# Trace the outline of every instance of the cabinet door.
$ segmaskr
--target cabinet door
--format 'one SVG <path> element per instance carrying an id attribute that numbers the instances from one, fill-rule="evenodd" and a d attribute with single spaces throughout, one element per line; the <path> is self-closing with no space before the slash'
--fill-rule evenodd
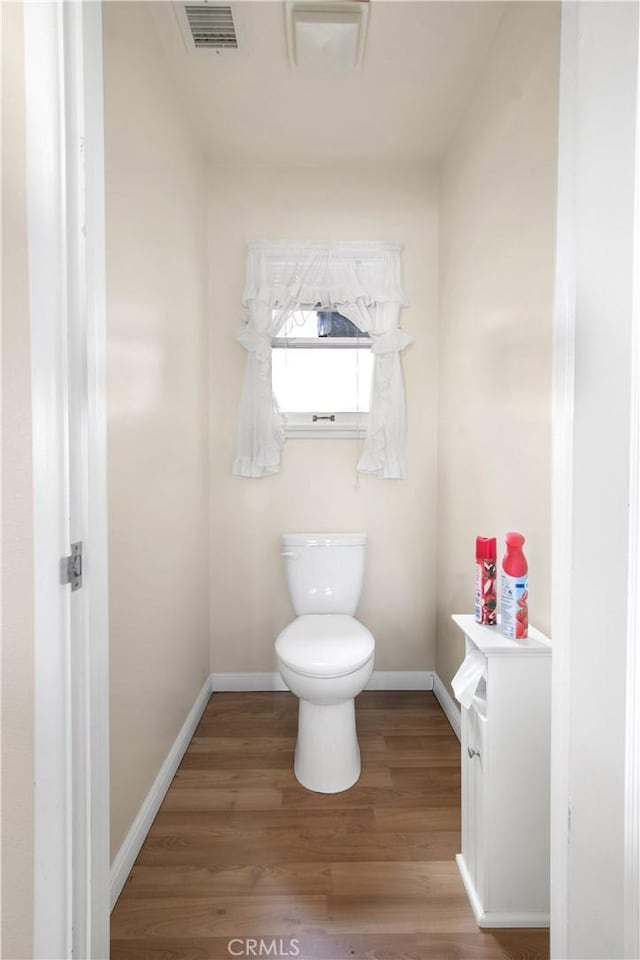
<path id="1" fill-rule="evenodd" d="M 480 901 L 484 903 L 486 862 L 485 849 L 485 781 L 486 719 L 473 705 L 468 709 L 464 710 L 466 735 L 464 739 L 462 762 L 463 794 L 463 852 L 467 867 Z"/>

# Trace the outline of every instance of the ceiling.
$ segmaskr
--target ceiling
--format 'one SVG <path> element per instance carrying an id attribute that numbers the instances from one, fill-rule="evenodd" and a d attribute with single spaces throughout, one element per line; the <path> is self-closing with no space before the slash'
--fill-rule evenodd
<path id="1" fill-rule="evenodd" d="M 172 2 L 145 3 L 169 65 L 211 161 L 278 163 L 290 162 L 434 160 L 446 149 L 489 48 L 506 3 L 486 2 L 433 2 L 426 0 L 371 0 L 368 33 L 363 64 L 360 68 L 325 71 L 289 67 L 286 45 L 284 3 L 273 0 L 239 0 L 231 1 L 240 50 L 219 55 L 212 51 L 187 51 Z"/>

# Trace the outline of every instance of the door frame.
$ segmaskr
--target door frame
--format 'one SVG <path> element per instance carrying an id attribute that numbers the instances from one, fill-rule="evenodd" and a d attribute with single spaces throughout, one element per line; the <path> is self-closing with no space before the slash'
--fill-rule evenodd
<path id="1" fill-rule="evenodd" d="M 625 863 L 624 867 L 625 915 L 624 945 L 626 960 L 633 960 L 640 956 L 640 16 L 638 22 L 638 71 L 636 89 L 635 172 L 634 218 L 633 241 L 633 318 L 631 368 L 630 453 L 630 511 L 627 637 L 627 667 L 625 757 Z"/>
<path id="2" fill-rule="evenodd" d="M 550 834 L 550 916 L 551 958 L 567 957 L 567 887 L 569 820 L 569 765 L 570 722 L 568 706 L 571 676 L 570 644 L 571 612 L 569 587 L 571 563 L 572 513 L 569 508 L 573 495 L 573 399 L 575 384 L 575 318 L 576 296 L 574 217 L 572 185 L 575 175 L 575 154 L 574 119 L 577 104 L 578 4 L 563 2 L 561 10 L 561 36 L 559 74 L 558 143 L 555 279 L 552 353 L 552 466 L 551 521 L 552 619 L 552 688 Z"/>
<path id="3" fill-rule="evenodd" d="M 615 19 L 623 8 L 632 17 L 634 5 L 577 3 L 563 0 L 561 7 L 560 81 L 555 304 L 553 328 L 552 628 L 553 658 L 551 757 L 551 957 L 560 960 L 576 954 L 572 938 L 592 905 L 583 903 L 577 894 L 576 855 L 576 807 L 580 806 L 579 841 L 585 843 L 585 805 L 577 787 L 587 768 L 597 769 L 607 745 L 586 742 L 581 728 L 586 714 L 598 715 L 596 704 L 583 693 L 589 683 L 594 699 L 600 690 L 608 702 L 609 743 L 625 745 L 616 771 L 615 804 L 624 812 L 623 837 L 617 836 L 615 890 L 621 889 L 620 957 L 636 960 L 640 952 L 640 578 L 640 71 L 640 57 L 632 67 L 628 50 L 640 51 L 640 21 L 631 29 Z M 603 524 L 598 525 L 594 559 L 616 570 L 615 588 L 607 601 L 625 612 L 611 637 L 611 654 L 615 659 L 615 687 L 601 683 L 601 662 L 590 659 L 602 637 L 597 619 L 582 632 L 595 585 L 576 565 L 576 519 L 584 526 L 595 509 L 617 531 L 628 521 L 628 544 L 617 540 L 601 550 Z M 598 502 L 594 497 L 594 477 L 606 491 L 608 460 L 585 446 L 585 414 L 591 394 L 600 401 L 603 390 L 587 387 L 594 346 L 603 345 L 607 386 L 612 358 L 630 347 L 630 366 L 620 363 L 616 386 L 602 400 L 599 415 L 606 418 L 622 461 L 629 463 L 624 492 Z M 602 231 L 613 267 L 603 264 L 602 283 L 610 300 L 595 302 L 587 267 L 592 264 L 595 237 Z M 619 181 L 619 165 L 612 161 L 611 144 L 627 143 L 635 114 L 635 144 L 629 149 L 630 167 Z M 614 225 L 600 219 L 605 201 L 633 211 L 632 221 Z M 606 106 L 622 92 L 635 100 L 614 114 Z M 625 49 L 611 47 L 611 35 L 625 38 Z M 616 698 L 623 707 L 612 721 L 610 705 Z M 600 423 L 589 436 L 597 439 Z M 588 194 L 595 183 L 597 195 Z"/>
<path id="4" fill-rule="evenodd" d="M 105 249 L 102 32 L 100 3 L 24 3 L 25 54 L 26 168 L 33 427 L 35 732 L 34 841 L 34 957 L 39 958 L 106 958 L 109 954 L 109 739 L 106 441 L 105 384 Z M 61 583 L 60 564 L 75 539 L 84 541 L 83 587 L 78 592 Z"/>

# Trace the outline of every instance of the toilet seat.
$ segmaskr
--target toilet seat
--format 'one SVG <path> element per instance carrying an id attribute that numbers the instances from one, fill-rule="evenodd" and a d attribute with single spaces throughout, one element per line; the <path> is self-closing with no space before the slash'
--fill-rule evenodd
<path id="1" fill-rule="evenodd" d="M 375 645 L 373 636 L 360 622 L 350 616 L 342 614 L 311 614 L 300 616 L 281 632 L 276 641 L 276 652 L 281 661 L 291 669 L 306 676 L 327 678 L 344 676 L 358 670 L 374 655 Z"/>

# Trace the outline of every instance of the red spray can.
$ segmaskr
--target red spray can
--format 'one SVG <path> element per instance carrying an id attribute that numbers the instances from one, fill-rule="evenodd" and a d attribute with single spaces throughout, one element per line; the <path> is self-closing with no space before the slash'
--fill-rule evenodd
<path id="1" fill-rule="evenodd" d="M 494 626 L 497 621 L 496 579 L 497 555 L 496 538 L 476 537 L 476 570 L 474 611 L 476 622 Z"/>
<path id="2" fill-rule="evenodd" d="M 509 532 L 505 534 L 506 552 L 502 562 L 501 589 L 501 622 L 503 635 L 514 640 L 525 640 L 528 636 L 528 565 L 522 549 L 525 539 L 523 535 L 517 532 Z"/>

